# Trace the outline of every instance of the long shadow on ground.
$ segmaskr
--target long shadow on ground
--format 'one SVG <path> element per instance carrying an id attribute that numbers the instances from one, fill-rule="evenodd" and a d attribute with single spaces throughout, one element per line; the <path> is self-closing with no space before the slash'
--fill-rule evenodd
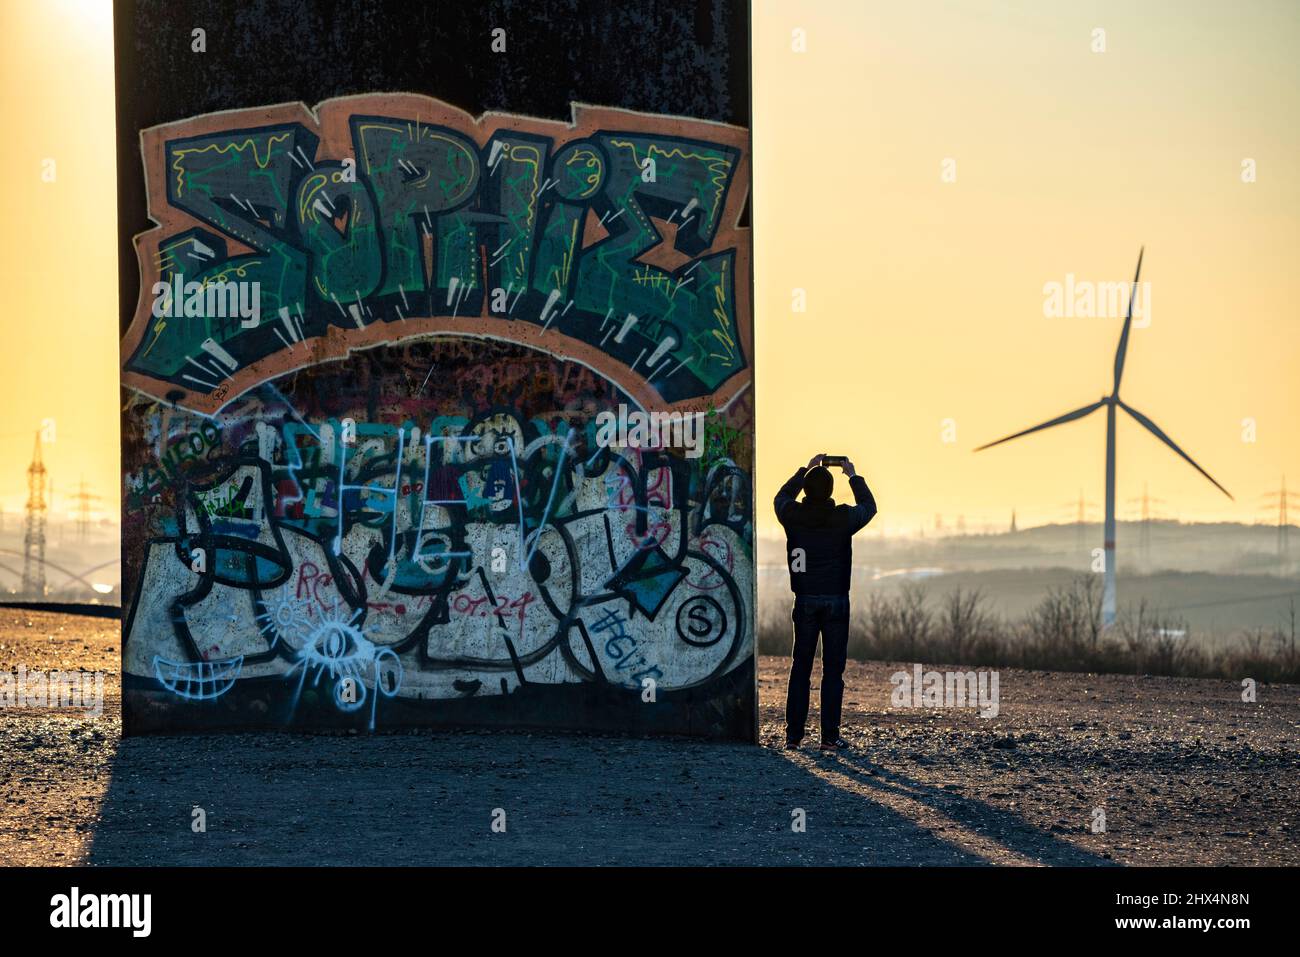
<path id="1" fill-rule="evenodd" d="M 831 770 L 811 756 L 746 745 L 521 733 L 420 733 L 352 737 L 275 734 L 132 738 L 121 741 L 89 851 L 89 863 L 109 865 L 373 865 L 461 864 L 770 865 L 774 864 L 967 865 L 988 863 L 1002 849 L 1054 864 L 1108 863 L 981 802 L 933 791 L 899 774 L 838 761 Z M 937 833 L 909 803 L 891 807 L 885 793 L 895 788 L 940 810 L 959 823 L 985 829 L 973 842 L 960 826 Z M 193 830 L 195 807 L 206 816 L 206 833 Z M 499 808 L 504 813 L 505 833 L 491 829 Z M 806 831 L 794 830 L 802 809 Z"/>

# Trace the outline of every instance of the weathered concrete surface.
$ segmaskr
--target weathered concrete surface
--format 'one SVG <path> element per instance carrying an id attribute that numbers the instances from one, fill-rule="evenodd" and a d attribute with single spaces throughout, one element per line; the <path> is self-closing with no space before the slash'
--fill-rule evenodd
<path id="1" fill-rule="evenodd" d="M 0 713 L 0 860 L 15 864 L 782 864 L 1292 864 L 1297 858 L 1295 807 L 1300 688 L 1262 685 L 1257 705 L 1242 704 L 1237 686 L 1227 682 L 1001 671 L 1001 715 L 986 721 L 969 712 L 890 710 L 888 678 L 897 665 L 849 663 L 846 717 L 852 753 L 833 757 L 780 751 L 784 660 L 761 658 L 762 746 L 568 735 L 414 732 L 368 736 L 228 735 L 120 739 L 117 622 L 0 609 L 0 667 L 101 669 L 109 673 L 105 715 L 96 719 L 68 712 L 8 709 Z M 191 811 L 197 805 L 207 810 L 207 833 L 191 832 Z M 1105 808 L 1107 833 L 1089 831 L 1095 807 Z M 495 807 L 506 810 L 506 834 L 489 830 Z M 806 810 L 807 833 L 790 830 L 794 808 Z"/>

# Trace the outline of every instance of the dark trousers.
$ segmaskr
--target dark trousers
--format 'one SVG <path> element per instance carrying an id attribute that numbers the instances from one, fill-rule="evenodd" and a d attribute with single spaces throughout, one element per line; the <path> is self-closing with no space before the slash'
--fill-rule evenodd
<path id="1" fill-rule="evenodd" d="M 809 704 L 810 682 L 819 634 L 822 641 L 823 673 L 821 687 L 821 736 L 823 742 L 834 742 L 839 736 L 843 691 L 843 673 L 846 661 L 849 624 L 849 596 L 796 596 L 792 613 L 793 631 L 793 657 L 787 696 L 787 740 L 798 741 L 803 739 Z"/>

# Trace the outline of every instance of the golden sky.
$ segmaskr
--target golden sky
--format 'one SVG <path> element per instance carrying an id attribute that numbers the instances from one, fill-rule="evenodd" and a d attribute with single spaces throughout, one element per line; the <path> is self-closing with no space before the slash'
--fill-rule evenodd
<path id="1" fill-rule="evenodd" d="M 1143 277 L 1151 282 L 1151 325 L 1132 334 L 1121 396 L 1155 422 L 1237 497 L 1235 505 L 1131 419 L 1118 428 L 1118 495 L 1121 519 L 1145 480 L 1169 517 L 1254 521 L 1263 516 L 1260 497 L 1287 472 L 1300 490 L 1300 59 L 1300 5 L 1293 2 L 871 2 L 835 0 L 799 4 L 756 0 L 754 110 L 759 519 L 761 532 L 774 531 L 769 500 L 789 473 L 816 451 L 849 454 L 874 488 L 882 511 L 873 528 L 914 532 L 922 522 L 1006 525 L 1014 507 L 1021 524 L 1068 520 L 1080 492 L 1100 506 L 1104 491 L 1105 412 L 974 455 L 972 448 L 1094 401 L 1108 391 L 1121 319 L 1043 317 L 1043 284 L 1056 280 L 1130 281 L 1140 246 L 1146 247 Z M 793 288 L 806 289 L 807 312 L 791 312 Z M 1242 159 L 1256 160 L 1257 182 L 1241 182 Z M 1093 29 L 1105 29 L 1106 53 L 1091 53 Z M 941 181 L 941 163 L 956 159 L 956 182 Z M 806 53 L 790 49 L 795 28 L 805 30 Z M 1245 418 L 1255 420 L 1255 443 L 1241 441 Z M 954 420 L 956 442 L 942 442 L 944 419 Z"/>
<path id="2" fill-rule="evenodd" d="M 923 524 L 1005 525 L 1014 507 L 1022 525 L 1070 519 L 1069 501 L 1103 499 L 1104 414 L 975 455 L 972 448 L 1090 402 L 1108 391 L 1120 318 L 1045 318 L 1043 286 L 1067 279 L 1127 282 L 1145 244 L 1143 278 L 1151 283 L 1151 322 L 1133 333 L 1122 393 L 1237 496 L 1232 503 L 1133 421 L 1121 418 L 1118 441 L 1120 517 L 1133 513 L 1144 481 L 1169 518 L 1254 521 L 1267 517 L 1260 498 L 1287 472 L 1300 490 L 1300 71 L 1300 5 L 1293 2 L 876 2 L 872 0 L 755 0 L 753 25 L 759 528 L 771 534 L 770 501 L 780 483 L 815 451 L 850 454 L 871 483 L 882 506 L 876 532 L 914 532 Z M 56 441 L 44 451 L 56 481 L 56 512 L 81 477 L 111 502 L 118 488 L 115 190 L 111 26 L 108 2 L 0 2 L 0 98 L 9 170 L 3 243 L 6 347 L 0 354 L 0 503 L 11 516 L 22 507 L 33 434 L 45 417 L 56 420 Z M 806 312 L 793 312 L 794 289 L 805 290 Z M 1241 182 L 1246 159 L 1255 161 L 1256 182 Z M 955 160 L 955 182 L 943 181 L 944 161 Z M 1255 442 L 1243 441 L 1243 420 L 1253 421 Z M 55 160 L 55 181 L 43 181 L 46 159 Z M 1105 31 L 1105 52 L 1093 52 L 1098 28 Z"/>
<path id="3" fill-rule="evenodd" d="M 68 498 L 84 475 L 88 488 L 105 499 L 102 514 L 117 518 L 119 467 L 115 132 L 110 2 L 0 0 L 0 124 L 6 131 L 6 162 L 11 180 L 6 188 L 0 248 L 5 295 L 4 346 L 0 353 L 0 501 L 10 528 L 26 502 L 27 471 L 37 430 L 45 418 L 54 419 L 54 442 L 43 446 L 43 458 L 55 481 L 55 515 L 65 517 L 74 506 Z M 46 160 L 54 160 L 52 183 L 45 180 Z"/>

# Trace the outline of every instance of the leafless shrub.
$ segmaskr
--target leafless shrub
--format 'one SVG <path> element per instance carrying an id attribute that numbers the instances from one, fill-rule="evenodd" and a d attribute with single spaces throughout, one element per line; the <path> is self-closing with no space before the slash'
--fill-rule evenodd
<path id="1" fill-rule="evenodd" d="M 1130 660 L 1135 673 L 1151 673 L 1167 675 L 1177 675 L 1185 673 L 1184 665 L 1192 663 L 1193 658 L 1190 629 L 1184 620 L 1161 615 L 1150 608 L 1144 598 L 1117 620 L 1116 641 L 1122 645 Z"/>
<path id="2" fill-rule="evenodd" d="M 994 623 L 984 607 L 984 596 L 979 589 L 963 590 L 959 586 L 946 594 L 938 623 L 938 635 L 944 660 L 963 664 L 974 651 L 978 641 L 988 638 L 994 627 Z"/>
<path id="3" fill-rule="evenodd" d="M 1059 668 L 1065 670 L 1093 670 L 1088 666 L 1097 658 L 1102 627 L 1101 590 L 1094 575 L 1077 577 L 1067 588 L 1050 588 L 1047 595 L 1026 617 L 1025 628 L 1033 648 L 1030 654 L 1042 662 L 1038 667 Z"/>
<path id="4" fill-rule="evenodd" d="M 907 648 L 906 659 L 914 659 L 923 656 L 929 645 L 933 623 L 932 613 L 926 605 L 926 591 L 924 586 L 915 582 L 904 582 L 900 589 L 898 619 L 900 635 Z"/>

